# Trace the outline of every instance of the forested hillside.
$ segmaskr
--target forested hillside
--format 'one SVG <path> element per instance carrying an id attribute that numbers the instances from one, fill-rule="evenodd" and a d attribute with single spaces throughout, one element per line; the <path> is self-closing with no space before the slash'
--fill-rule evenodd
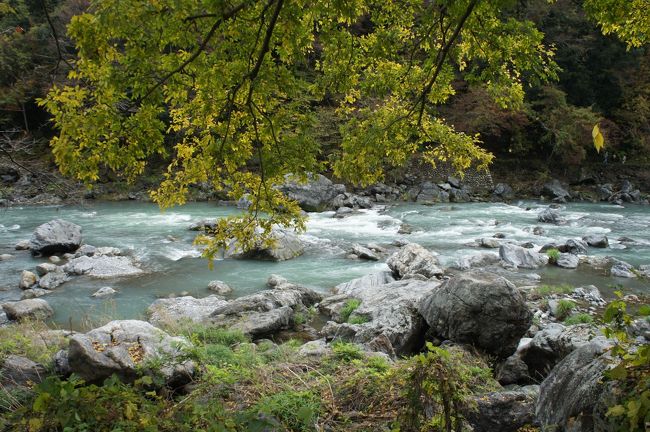
<path id="1" fill-rule="evenodd" d="M 470 86 L 458 76 L 453 85 L 455 93 L 448 102 L 438 107 L 439 113 L 459 130 L 471 134 L 480 133 L 484 147 L 496 155 L 495 168 L 499 168 L 501 160 L 524 160 L 533 166 L 559 171 L 573 170 L 583 162 L 620 162 L 647 163 L 650 146 L 650 57 L 646 48 L 628 47 L 614 35 L 603 36 L 596 23 L 587 17 L 580 1 L 562 0 L 552 3 L 541 0 L 521 2 L 510 12 L 518 17 L 532 20 L 544 34 L 544 42 L 555 49 L 554 58 L 560 68 L 558 79 L 541 85 L 526 85 L 526 104 L 514 109 L 503 109 L 484 90 Z M 87 2 L 80 0 L 47 1 L 43 0 L 12 0 L 3 3 L 0 12 L 0 106 L 1 154 L 3 166 L 12 166 L 14 162 L 40 165 L 51 162 L 46 142 L 56 133 L 48 113 L 36 103 L 53 85 L 64 83 L 76 56 L 75 47 L 66 35 L 66 27 L 71 17 L 87 8 Z M 322 106 L 323 127 L 324 144 L 336 139 L 337 123 L 327 123 L 329 106 Z M 599 154 L 593 149 L 591 131 L 596 122 L 600 125 L 607 142 L 605 151 Z"/>

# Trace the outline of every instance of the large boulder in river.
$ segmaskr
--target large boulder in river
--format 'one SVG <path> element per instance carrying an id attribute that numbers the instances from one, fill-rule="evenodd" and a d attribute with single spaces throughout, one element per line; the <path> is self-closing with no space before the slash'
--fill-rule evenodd
<path id="1" fill-rule="evenodd" d="M 435 255 L 420 245 L 413 243 L 409 243 L 389 257 L 386 263 L 396 277 L 401 278 L 410 277 L 416 275 L 420 275 L 426 278 L 431 278 L 442 274 L 443 270 L 438 265 L 438 260 Z"/>
<path id="2" fill-rule="evenodd" d="M 285 177 L 285 183 L 276 187 L 291 199 L 297 201 L 301 208 L 307 211 L 323 211 L 331 209 L 331 201 L 339 195 L 345 193 L 345 186 L 340 184 L 336 184 L 322 175 L 318 174 L 313 174 L 308 177 L 308 181 L 305 184 L 300 182 L 293 176 L 289 174 Z"/>
<path id="3" fill-rule="evenodd" d="M 78 249 L 82 240 L 81 232 L 82 233 L 81 227 L 73 223 L 59 219 L 56 219 L 39 226 L 34 231 L 30 240 L 30 251 L 35 255 L 49 256 L 58 253 L 62 253 L 73 252 Z"/>
<path id="4" fill-rule="evenodd" d="M 54 311 L 46 301 L 42 299 L 26 299 L 21 301 L 5 303 L 2 306 L 9 320 L 15 320 L 19 321 L 31 319 L 44 320 L 54 315 Z"/>
<path id="5" fill-rule="evenodd" d="M 278 261 L 285 261 L 299 256 L 304 253 L 304 244 L 296 234 L 288 230 L 277 228 L 273 228 L 271 234 L 272 244 L 267 244 L 260 239 L 256 241 L 255 245 L 251 250 L 243 251 L 239 246 L 237 242 L 233 241 L 229 248 L 225 253 L 225 257 L 229 258 L 250 259 Z"/>
<path id="6" fill-rule="evenodd" d="M 356 299 L 361 303 L 351 316 L 361 318 L 360 324 L 329 322 L 321 331 L 329 338 L 340 338 L 352 342 L 370 344 L 374 341 L 384 339 L 391 347 L 388 351 L 400 354 L 408 354 L 420 348 L 423 344 L 426 325 L 422 317 L 417 310 L 417 305 L 422 297 L 438 287 L 440 282 L 435 279 L 424 281 L 413 279 L 394 281 L 390 273 L 384 272 L 365 276 L 339 285 L 334 289 L 338 294 L 322 301 L 330 311 L 337 312 L 351 299 Z"/>
<path id="7" fill-rule="evenodd" d="M 558 211 L 550 208 L 547 208 L 538 214 L 538 221 L 544 223 L 548 223 L 558 225 L 563 225 L 567 223 L 566 219 L 560 215 Z"/>
<path id="8" fill-rule="evenodd" d="M 610 344 L 602 338 L 598 338 L 574 351 L 558 364 L 541 384 L 539 397 L 536 408 L 536 416 L 543 429 L 549 428 L 553 430 L 576 432 L 606 432 L 620 430 L 614 425 L 608 424 L 605 415 L 606 407 L 612 404 L 610 387 L 603 381 L 603 373 L 612 365 L 606 353 Z"/>
<path id="9" fill-rule="evenodd" d="M 499 249 L 499 255 L 503 263 L 509 266 L 519 268 L 534 269 L 546 265 L 548 262 L 548 256 L 523 247 L 511 244 L 502 244 Z"/>
<path id="10" fill-rule="evenodd" d="M 100 278 L 109 278 L 118 277 L 135 276 L 143 273 L 142 269 L 138 267 L 134 259 L 128 256 L 102 255 L 96 254 L 92 256 L 83 255 L 69 261 L 63 268 L 66 273 L 77 275 L 85 275 Z"/>
<path id="11" fill-rule="evenodd" d="M 421 300 L 418 309 L 429 325 L 431 332 L 437 336 L 457 342 L 473 344 L 487 352 L 505 358 L 514 352 L 520 339 L 532 324 L 532 314 L 528 308 L 524 298 L 514 285 L 506 279 L 492 273 L 475 270 L 460 274 L 448 280 Z"/>
<path id="12" fill-rule="evenodd" d="M 168 385 L 173 387 L 182 385 L 190 381 L 194 373 L 195 367 L 194 363 L 187 360 L 187 356 L 183 351 L 191 345 L 182 337 L 174 337 L 144 321 L 132 320 L 111 321 L 102 327 L 92 330 L 85 334 L 76 334 L 70 337 L 70 343 L 67 358 L 70 370 L 88 382 L 101 382 L 114 374 L 125 382 L 132 382 L 142 374 L 160 374 Z M 150 370 L 147 365 L 153 362 L 162 364 L 154 370 Z"/>

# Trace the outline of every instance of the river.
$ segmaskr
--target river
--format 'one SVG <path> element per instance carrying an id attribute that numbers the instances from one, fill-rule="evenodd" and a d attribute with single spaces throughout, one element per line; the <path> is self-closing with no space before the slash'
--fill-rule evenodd
<path id="1" fill-rule="evenodd" d="M 0 302 L 20 299 L 18 283 L 22 269 L 31 270 L 46 259 L 33 257 L 27 252 L 15 251 L 14 246 L 19 240 L 29 239 L 35 227 L 56 217 L 82 225 L 84 242 L 96 246 L 112 246 L 120 248 L 138 258 L 147 273 L 139 277 L 111 280 L 99 280 L 79 276 L 57 288 L 45 298 L 55 310 L 54 322 L 60 326 L 82 328 L 112 318 L 142 318 L 147 306 L 157 298 L 185 291 L 196 297 L 208 296 L 207 283 L 216 279 L 224 281 L 234 289 L 232 296 L 241 296 L 262 290 L 270 273 L 280 274 L 289 280 L 326 292 L 337 284 L 371 272 L 387 269 L 385 263 L 346 259 L 346 254 L 353 243 L 389 244 L 399 238 L 418 243 L 439 253 L 441 264 L 452 265 L 459 257 L 486 251 L 470 245 L 475 239 L 501 233 L 505 235 L 505 240 L 519 242 L 531 241 L 537 245 L 593 234 L 606 234 L 611 245 L 608 249 L 589 248 L 589 254 L 613 256 L 634 265 L 650 264 L 650 206 L 618 206 L 609 204 L 573 203 L 562 206 L 561 213 L 569 222 L 562 226 L 537 223 L 537 214 L 546 205 L 533 202 L 523 201 L 511 205 L 500 203 L 441 204 L 437 205 L 398 204 L 382 209 L 363 210 L 345 219 L 334 219 L 333 212 L 311 213 L 303 240 L 307 243 L 306 253 L 298 258 L 280 263 L 257 261 L 231 260 L 217 261 L 212 271 L 192 243 L 195 233 L 187 229 L 193 221 L 233 214 L 237 209 L 206 203 L 194 203 L 162 212 L 154 204 L 138 202 L 92 202 L 82 206 L 8 208 L 0 211 L 0 254 L 11 253 L 15 258 L 0 262 Z M 650 284 L 647 280 L 614 278 L 597 271 L 583 269 L 567 270 L 549 266 L 532 272 L 541 276 L 540 283 L 581 285 L 594 284 L 610 297 L 619 286 L 629 293 L 650 294 Z M 113 298 L 100 300 L 90 296 L 102 286 L 111 286 L 119 292 Z M 397 234 L 402 222 L 414 226 L 414 232 L 409 235 Z M 547 231 L 542 237 L 531 232 L 534 226 L 541 226 Z M 632 244 L 616 241 L 622 237 L 634 239 Z"/>

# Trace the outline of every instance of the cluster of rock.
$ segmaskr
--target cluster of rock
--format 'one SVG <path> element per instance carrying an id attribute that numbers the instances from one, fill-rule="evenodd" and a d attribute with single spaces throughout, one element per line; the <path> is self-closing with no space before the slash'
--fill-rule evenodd
<path id="1" fill-rule="evenodd" d="M 20 275 L 19 286 L 22 290 L 21 301 L 4 303 L 2 309 L 9 320 L 45 319 L 50 317 L 55 313 L 46 301 L 39 298 L 50 293 L 61 285 L 69 281 L 74 277 L 83 275 L 101 279 L 134 276 L 144 273 L 139 264 L 134 258 L 113 247 L 97 247 L 82 243 L 81 227 L 68 221 L 57 219 L 36 227 L 30 240 L 18 242 L 15 249 L 29 251 L 36 257 L 49 257 L 49 261 L 38 264 L 33 271 L 25 269 Z M 103 287 L 92 295 L 98 299 L 117 293 L 112 287 Z"/>

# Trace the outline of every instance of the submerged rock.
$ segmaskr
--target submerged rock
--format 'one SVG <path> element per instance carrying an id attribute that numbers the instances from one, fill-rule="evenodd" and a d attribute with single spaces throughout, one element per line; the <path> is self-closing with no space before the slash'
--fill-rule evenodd
<path id="1" fill-rule="evenodd" d="M 421 275 L 428 279 L 443 274 L 443 270 L 438 265 L 438 258 L 432 253 L 418 244 L 413 243 L 409 243 L 389 257 L 386 263 L 396 277 L 403 278 L 417 275 Z"/>
<path id="2" fill-rule="evenodd" d="M 73 252 L 79 248 L 82 239 L 81 234 L 81 227 L 73 223 L 59 219 L 55 219 L 36 228 L 30 240 L 30 249 L 33 254 L 47 256 L 59 253 Z"/>
<path id="3" fill-rule="evenodd" d="M 117 293 L 118 292 L 114 289 L 110 287 L 102 287 L 94 293 L 93 292 L 92 297 L 99 298 L 103 298 L 108 297 Z"/>
<path id="4" fill-rule="evenodd" d="M 504 358 L 514 352 L 520 339 L 532 324 L 532 315 L 527 306 L 524 298 L 514 285 L 506 279 L 492 273 L 475 270 L 460 274 L 450 279 L 422 299 L 419 304 L 418 309 L 430 327 L 432 333 L 443 338 L 462 343 L 470 343 L 488 352 Z"/>
<path id="5" fill-rule="evenodd" d="M 67 361 L 71 372 L 76 374 L 88 382 L 101 382 L 115 373 L 123 382 L 132 382 L 143 374 L 160 374 L 169 386 L 180 386 L 190 381 L 195 371 L 194 363 L 187 360 L 183 350 L 191 346 L 184 338 L 172 336 L 144 321 L 132 320 L 117 320 L 83 334 L 76 334 L 70 337 Z M 148 364 L 153 361 L 163 363 L 154 370 L 148 369 Z"/>

